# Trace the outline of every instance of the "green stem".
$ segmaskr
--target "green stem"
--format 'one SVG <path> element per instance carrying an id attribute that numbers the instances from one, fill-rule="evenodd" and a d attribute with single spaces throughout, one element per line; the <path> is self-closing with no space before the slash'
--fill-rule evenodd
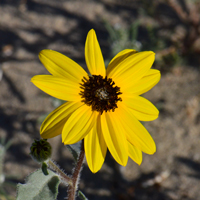
<path id="1" fill-rule="evenodd" d="M 72 177 L 72 185 L 69 185 L 68 188 L 68 200 L 75 200 L 76 193 L 78 186 L 78 182 L 80 175 L 80 171 L 81 173 L 82 166 L 84 159 L 85 154 L 84 149 L 84 140 L 82 140 L 81 149 L 78 160 L 77 161 Z"/>

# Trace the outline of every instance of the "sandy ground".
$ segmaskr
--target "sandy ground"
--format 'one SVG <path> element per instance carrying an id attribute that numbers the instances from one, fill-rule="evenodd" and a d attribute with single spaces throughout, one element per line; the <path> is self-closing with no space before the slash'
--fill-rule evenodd
<path id="1" fill-rule="evenodd" d="M 3 75 L 0 84 L 0 137 L 6 137 L 7 141 L 12 140 L 13 142 L 6 155 L 4 169 L 8 181 L 13 183 L 24 182 L 24 178 L 31 172 L 40 167 L 29 157 L 29 149 L 33 139 L 39 138 L 39 130 L 38 117 L 54 110 L 52 99 L 30 83 L 30 78 L 37 74 L 46 74 L 47 72 L 40 62 L 37 56 L 40 50 L 47 48 L 56 50 L 72 58 L 85 68 L 84 53 L 84 44 L 87 33 L 91 28 L 95 28 L 105 58 L 109 58 L 108 34 L 102 22 L 106 20 L 113 25 L 117 23 L 125 26 L 135 19 L 136 14 L 134 7 L 110 3 L 113 1 L 91 1 L 87 0 L 79 1 L 31 0 L 33 1 L 0 0 L 0 65 Z M 90 200 L 128 200 L 132 199 L 143 200 L 196 200 L 200 198 L 199 182 L 200 178 L 200 81 L 200 73 L 198 69 L 191 66 L 177 66 L 170 71 L 162 75 L 162 79 L 156 87 L 143 96 L 152 101 L 160 110 L 160 115 L 158 119 L 144 124 L 153 137 L 157 145 L 157 152 L 153 155 L 144 155 L 143 163 L 139 166 L 130 159 L 126 167 L 120 167 L 108 154 L 104 165 L 98 173 L 92 175 L 86 164 L 81 175 L 80 188 Z M 53 147 L 53 159 L 69 173 L 72 168 L 72 158 L 67 149 L 61 143 L 60 135 L 50 140 Z M 6 192 L 11 195 L 16 196 L 16 187 L 6 186 Z M 61 185 L 58 199 L 64 199 L 66 192 Z"/>

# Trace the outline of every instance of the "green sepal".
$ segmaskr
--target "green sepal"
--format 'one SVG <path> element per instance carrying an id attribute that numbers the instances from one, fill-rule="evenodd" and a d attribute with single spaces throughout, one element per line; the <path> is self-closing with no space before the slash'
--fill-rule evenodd
<path id="1" fill-rule="evenodd" d="M 48 200 L 54 200 L 57 198 L 58 192 L 58 187 L 60 183 L 60 179 L 59 176 L 52 171 L 50 170 L 48 170 L 49 174 L 45 176 L 42 171 L 43 170 L 39 169 L 31 174 L 26 178 L 25 184 L 18 184 L 17 187 L 17 196 L 16 200 Z"/>
<path id="2" fill-rule="evenodd" d="M 44 175 L 48 175 L 49 174 L 48 171 L 47 167 L 48 169 L 48 167 L 46 163 L 44 161 L 42 164 L 42 168 L 41 168 Z"/>
<path id="3" fill-rule="evenodd" d="M 78 193 L 78 197 L 82 199 L 83 200 L 88 200 L 88 198 L 86 198 L 84 194 L 79 190 Z"/>
<path id="4" fill-rule="evenodd" d="M 74 148 L 73 149 L 72 145 L 66 145 L 66 146 L 73 156 L 76 162 L 77 162 L 79 155 L 78 151 Z"/>

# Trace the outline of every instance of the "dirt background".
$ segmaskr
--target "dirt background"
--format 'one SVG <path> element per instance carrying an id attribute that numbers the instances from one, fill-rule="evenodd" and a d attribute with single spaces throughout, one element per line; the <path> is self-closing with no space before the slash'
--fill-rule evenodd
<path id="1" fill-rule="evenodd" d="M 29 157 L 29 148 L 34 139 L 39 138 L 39 117 L 50 112 L 55 108 L 50 97 L 34 86 L 29 80 L 36 74 L 47 74 L 46 70 L 39 61 L 38 56 L 39 51 L 47 48 L 56 50 L 66 55 L 85 67 L 84 54 L 84 44 L 87 33 L 91 28 L 95 29 L 103 52 L 104 58 L 108 59 L 110 55 L 110 47 L 108 41 L 108 32 L 103 24 L 104 19 L 112 25 L 119 24 L 126 27 L 136 19 L 138 7 L 137 1 L 122 1 L 102 0 L 98 1 L 86 0 L 79 1 L 49 0 L 0 0 L 0 7 L 0 123 L 0 137 L 13 142 L 6 154 L 4 165 L 7 186 L 3 186 L 7 194 L 16 197 L 16 186 L 18 182 L 23 183 L 26 176 L 40 166 Z M 188 66 L 178 65 L 163 74 L 161 80 L 157 86 L 143 96 L 152 101 L 160 110 L 160 115 L 158 119 L 144 124 L 153 137 L 157 145 L 157 151 L 153 156 L 145 155 L 140 167 L 130 159 L 126 167 L 118 166 L 108 153 L 104 166 L 98 173 L 92 175 L 86 164 L 81 175 L 80 188 L 90 200 L 128 200 L 132 199 L 143 200 L 195 200 L 200 199 L 200 80 L 199 66 Z M 49 140 L 53 147 L 53 159 L 69 174 L 73 166 L 73 160 L 67 149 L 61 143 L 60 136 Z M 59 200 L 66 196 L 65 189 L 62 185 L 59 189 Z"/>

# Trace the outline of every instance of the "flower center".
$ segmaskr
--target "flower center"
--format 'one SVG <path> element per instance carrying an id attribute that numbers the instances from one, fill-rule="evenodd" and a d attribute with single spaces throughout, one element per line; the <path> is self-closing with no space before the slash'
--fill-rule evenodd
<path id="1" fill-rule="evenodd" d="M 111 110 L 114 111 L 117 107 L 117 103 L 118 101 L 122 101 L 121 97 L 118 95 L 122 94 L 119 87 L 115 86 L 113 85 L 115 85 L 114 80 L 113 82 L 111 78 L 107 78 L 107 75 L 104 79 L 102 75 L 94 75 L 92 76 L 87 77 L 89 78 L 83 77 L 81 85 L 81 90 L 79 94 L 81 95 L 81 98 L 83 98 L 82 103 L 83 101 L 86 105 L 91 106 L 93 111 L 97 111 L 101 113 L 102 115 L 103 111 L 109 111 Z"/>
<path id="2" fill-rule="evenodd" d="M 104 100 L 109 99 L 109 94 L 104 86 L 103 88 L 98 89 L 95 91 L 95 95 L 97 98 L 98 96 L 100 100 Z"/>

